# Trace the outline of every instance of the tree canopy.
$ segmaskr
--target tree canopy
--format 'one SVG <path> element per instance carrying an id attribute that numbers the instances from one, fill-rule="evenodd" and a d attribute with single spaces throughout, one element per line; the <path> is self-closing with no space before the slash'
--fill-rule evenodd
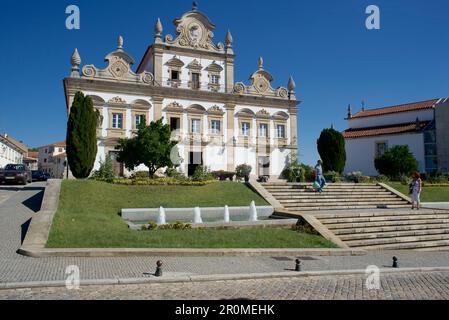
<path id="1" fill-rule="evenodd" d="M 318 147 L 318 151 L 323 162 L 323 168 L 325 172 L 334 171 L 340 173 L 342 173 L 345 167 L 346 162 L 346 158 L 345 141 L 343 135 L 339 132 L 333 129 L 324 129 L 321 134 L 319 138 L 317 143 Z"/>
<path id="2" fill-rule="evenodd" d="M 385 154 L 375 159 L 375 167 L 377 171 L 381 174 L 389 176 L 394 178 L 399 177 L 402 175 L 410 175 L 414 172 L 418 171 L 419 167 L 419 163 L 418 162 L 410 151 L 408 145 L 397 145 L 388 150 Z"/>

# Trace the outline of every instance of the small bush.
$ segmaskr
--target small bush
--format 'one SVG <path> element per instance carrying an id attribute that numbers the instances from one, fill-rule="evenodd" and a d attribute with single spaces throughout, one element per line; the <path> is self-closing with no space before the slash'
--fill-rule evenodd
<path id="1" fill-rule="evenodd" d="M 391 180 L 390 179 L 388 176 L 384 175 L 380 175 L 374 179 L 377 180 L 375 181 L 382 183 L 387 183 Z"/>
<path id="2" fill-rule="evenodd" d="M 130 185 L 145 186 L 157 186 L 170 185 L 193 186 L 204 186 L 216 182 L 216 179 L 205 181 L 194 181 L 186 178 L 181 180 L 173 178 L 158 178 L 152 179 L 148 178 L 144 179 L 126 179 L 122 178 L 120 179 L 115 179 L 111 182 L 114 184 L 121 185 L 125 185 L 132 186 Z"/>
<path id="3" fill-rule="evenodd" d="M 325 179 L 330 182 L 337 183 L 342 181 L 341 175 L 337 172 L 333 171 L 331 171 L 324 174 Z"/>
<path id="4" fill-rule="evenodd" d="M 410 151 L 408 145 L 398 145 L 393 147 L 380 157 L 375 158 L 375 167 L 378 172 L 393 178 L 395 177 L 399 177 L 402 175 L 410 175 L 414 172 L 418 170 L 419 165 L 418 162 Z"/>
<path id="5" fill-rule="evenodd" d="M 403 174 L 399 177 L 399 181 L 400 181 L 402 185 L 409 185 L 411 183 L 412 179 L 412 178 L 404 174 Z"/>
<path id="6" fill-rule="evenodd" d="M 221 181 L 225 181 L 229 179 L 231 181 L 233 181 L 235 174 L 235 172 L 230 172 L 222 170 L 218 171 L 216 171 L 212 172 L 212 175 L 217 179 Z"/>
<path id="7" fill-rule="evenodd" d="M 149 178 L 149 172 L 147 171 L 136 171 L 138 172 L 134 172 L 131 176 L 131 179 L 145 179 Z"/>
<path id="8" fill-rule="evenodd" d="M 111 182 L 113 181 L 115 177 L 115 173 L 113 169 L 113 167 L 112 158 L 108 155 L 103 163 L 102 159 L 100 162 L 100 168 L 92 174 L 92 179 L 99 181 Z"/>
<path id="9" fill-rule="evenodd" d="M 314 168 L 312 166 L 304 165 L 306 164 L 301 164 L 301 168 L 303 168 L 304 174 L 304 179 L 301 180 L 304 181 L 309 182 L 313 182 L 316 180 L 316 176 Z"/>
<path id="10" fill-rule="evenodd" d="M 367 176 L 361 176 L 359 179 L 359 183 L 371 183 L 372 181 L 371 177 Z"/>
<path id="11" fill-rule="evenodd" d="M 190 178 L 194 181 L 198 182 L 214 180 L 215 178 L 207 167 L 203 166 L 198 166 L 195 171 L 192 177 Z"/>
<path id="12" fill-rule="evenodd" d="M 362 172 L 358 171 L 354 171 L 349 173 L 345 176 L 346 180 L 350 182 L 359 183 L 363 175 Z"/>
<path id="13" fill-rule="evenodd" d="M 187 230 L 192 229 L 192 225 L 190 224 L 183 223 L 179 221 L 175 222 L 176 223 L 162 225 L 158 226 L 155 222 L 151 221 L 150 221 L 147 227 L 142 227 L 142 230 L 146 230 L 150 231 L 155 230 Z"/>
<path id="14" fill-rule="evenodd" d="M 289 182 L 304 182 L 305 180 L 305 170 L 300 164 L 296 163 L 292 163 L 286 168 L 285 168 L 281 175 L 281 176 Z"/>
<path id="15" fill-rule="evenodd" d="M 249 177 L 250 173 L 251 175 L 252 168 L 251 166 L 246 164 L 242 164 L 242 165 L 237 166 L 236 170 L 236 174 L 237 178 L 242 178 Z"/>

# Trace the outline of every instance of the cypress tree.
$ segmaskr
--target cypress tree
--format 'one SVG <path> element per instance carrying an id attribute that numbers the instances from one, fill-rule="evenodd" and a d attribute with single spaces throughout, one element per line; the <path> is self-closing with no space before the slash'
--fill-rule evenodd
<path id="1" fill-rule="evenodd" d="M 326 129 L 322 131 L 322 132 L 318 141 L 318 151 L 323 162 L 323 167 L 324 171 L 334 171 L 340 173 L 342 173 L 345 167 L 346 161 L 345 141 L 343 135 L 339 132 L 333 129 Z"/>
<path id="2" fill-rule="evenodd" d="M 77 92 L 72 105 L 68 121 L 67 138 L 67 155 L 69 168 L 76 179 L 84 179 L 89 177 L 94 165 L 97 153 L 97 139 L 96 135 L 97 117 L 97 113 L 94 111 L 93 102 L 90 97 L 85 97 L 82 92 Z"/>

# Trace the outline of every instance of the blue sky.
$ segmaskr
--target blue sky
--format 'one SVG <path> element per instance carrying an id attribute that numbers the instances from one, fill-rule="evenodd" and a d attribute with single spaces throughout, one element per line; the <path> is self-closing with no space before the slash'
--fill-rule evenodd
<path id="1" fill-rule="evenodd" d="M 346 128 L 345 118 L 347 105 L 352 103 L 354 111 L 359 111 L 362 99 L 371 108 L 449 96 L 449 24 L 447 20 L 449 0 L 412 1 L 408 0 L 338 0 L 291 1 L 231 0 L 223 1 L 199 0 L 199 8 L 216 24 L 215 41 L 223 41 L 228 27 L 233 34 L 236 59 L 236 81 L 247 80 L 250 74 L 256 70 L 258 57 L 263 56 L 266 68 L 275 78 L 274 86 L 286 86 L 289 75 L 293 75 L 297 85 L 297 96 L 301 101 L 299 119 L 300 160 L 306 163 L 313 163 L 317 160 L 316 141 L 322 129 L 334 125 L 339 131 Z M 3 74 L 0 78 L 0 132 L 5 132 L 33 147 L 65 139 L 66 115 L 62 79 L 70 74 L 70 57 L 75 47 L 79 49 L 83 63 L 104 66 L 103 57 L 115 49 L 118 34 L 125 38 L 125 50 L 139 62 L 147 47 L 153 40 L 154 23 L 159 16 L 164 26 L 164 34 L 176 32 L 171 21 L 191 9 L 191 0 L 167 0 L 163 1 L 141 0 L 116 1 L 112 0 L 76 1 L 18 1 L 3 1 L 0 16 L 2 70 Z M 73 31 L 65 29 L 65 8 L 71 4 L 79 5 L 81 12 L 81 30 Z M 381 13 L 381 30 L 367 30 L 365 8 L 371 4 L 379 6 Z"/>

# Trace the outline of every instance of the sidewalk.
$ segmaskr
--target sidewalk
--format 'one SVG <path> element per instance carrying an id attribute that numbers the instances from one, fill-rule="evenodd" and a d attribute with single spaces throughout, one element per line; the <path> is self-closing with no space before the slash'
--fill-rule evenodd
<path id="1" fill-rule="evenodd" d="M 422 203 L 422 207 L 426 208 L 437 209 L 444 209 L 449 210 L 449 202 L 436 202 L 432 203 Z"/>

